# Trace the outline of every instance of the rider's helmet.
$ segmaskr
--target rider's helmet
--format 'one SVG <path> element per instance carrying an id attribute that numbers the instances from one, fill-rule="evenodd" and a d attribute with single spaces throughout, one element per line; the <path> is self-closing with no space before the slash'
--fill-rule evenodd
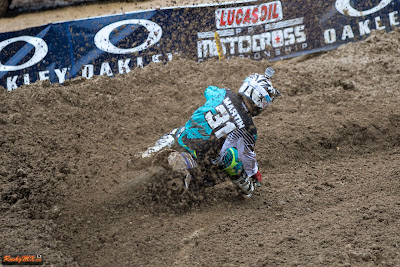
<path id="1" fill-rule="evenodd" d="M 274 73 L 274 70 L 271 68 L 267 68 L 264 75 L 254 74 L 246 78 L 243 83 L 238 92 L 238 94 L 249 99 L 253 106 L 253 110 L 252 115 L 255 116 L 259 115 L 267 106 L 271 104 L 276 97 L 281 96 L 280 92 L 271 85 L 270 79 Z"/>

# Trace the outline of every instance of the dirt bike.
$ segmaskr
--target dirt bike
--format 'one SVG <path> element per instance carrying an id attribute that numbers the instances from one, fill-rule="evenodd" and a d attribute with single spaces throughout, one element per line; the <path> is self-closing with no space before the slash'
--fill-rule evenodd
<path id="1" fill-rule="evenodd" d="M 188 152 L 184 152 L 169 148 L 164 148 L 147 159 L 144 165 L 145 167 L 142 173 L 130 179 L 130 184 L 123 186 L 138 190 L 142 194 L 152 198 L 156 202 L 161 202 L 166 203 L 171 206 L 178 207 L 183 203 L 198 203 L 198 201 L 217 193 L 218 195 L 222 192 L 227 196 L 232 197 L 248 197 L 251 195 L 246 195 L 237 187 L 233 185 L 229 175 L 218 166 L 218 164 L 202 166 L 197 163 Z M 212 187 L 217 187 L 217 190 L 208 190 Z"/>
<path id="2" fill-rule="evenodd" d="M 201 197 L 202 192 L 209 187 L 213 187 L 222 183 L 228 179 L 237 186 L 238 193 L 250 198 L 256 186 L 261 186 L 260 182 L 254 177 L 248 177 L 243 168 L 235 170 L 239 173 L 232 175 L 232 170 L 229 170 L 231 163 L 227 165 L 216 159 L 207 158 L 197 161 L 183 148 L 176 142 L 176 135 L 183 128 L 176 128 L 169 133 L 164 135 L 157 141 L 153 147 L 149 147 L 146 151 L 136 154 L 138 161 L 145 161 L 143 165 L 147 170 L 143 172 L 132 180 L 132 183 L 147 183 L 148 187 L 143 190 L 148 191 L 152 189 L 155 194 L 164 192 L 166 196 L 172 199 L 192 198 Z M 233 159 L 238 157 L 233 155 Z M 160 195 L 155 197 L 162 197 Z"/>

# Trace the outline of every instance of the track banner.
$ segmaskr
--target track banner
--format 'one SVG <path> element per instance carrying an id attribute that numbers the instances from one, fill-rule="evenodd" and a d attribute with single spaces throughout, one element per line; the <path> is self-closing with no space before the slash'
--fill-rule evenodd
<path id="1" fill-rule="evenodd" d="M 80 76 L 89 79 L 95 75 L 104 75 L 111 76 L 128 73 L 138 67 L 142 67 L 150 63 L 169 62 L 176 54 L 199 62 L 219 56 L 215 38 L 217 31 L 224 58 L 247 57 L 257 60 L 265 59 L 273 61 L 320 51 L 333 49 L 347 42 L 363 40 L 374 30 L 389 31 L 400 26 L 400 2 L 396 0 L 334 0 L 318 1 L 310 0 L 298 1 L 288 0 L 266 1 L 249 1 L 157 9 L 55 23 L 8 33 L 0 33 L 0 84 L 8 90 L 40 80 L 48 80 L 52 83 L 63 83 L 65 80 Z"/>

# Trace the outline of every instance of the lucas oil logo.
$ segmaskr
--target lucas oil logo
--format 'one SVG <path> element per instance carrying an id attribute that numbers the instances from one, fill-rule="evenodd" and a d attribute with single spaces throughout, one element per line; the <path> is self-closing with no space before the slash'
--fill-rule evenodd
<path id="1" fill-rule="evenodd" d="M 216 27 L 219 29 L 233 28 L 253 26 L 274 22 L 279 21 L 283 19 L 282 6 L 280 1 L 273 1 L 275 2 L 266 3 L 256 6 L 257 5 L 229 8 L 218 9 L 215 11 L 216 21 Z"/>
<path id="2" fill-rule="evenodd" d="M 236 56 L 243 57 L 247 57 L 258 60 L 264 58 L 286 57 L 290 54 L 299 52 L 308 49 L 306 31 L 303 21 L 303 17 L 287 20 L 283 20 L 282 5 L 280 1 L 272 1 L 274 2 L 265 3 L 258 5 L 244 6 L 218 9 L 215 11 L 216 21 L 216 26 L 219 37 L 219 42 L 223 53 L 227 59 Z M 218 52 L 215 39 L 215 32 L 212 31 L 208 32 L 198 32 L 197 52 L 198 62 L 202 61 L 206 58 L 218 56 Z"/>

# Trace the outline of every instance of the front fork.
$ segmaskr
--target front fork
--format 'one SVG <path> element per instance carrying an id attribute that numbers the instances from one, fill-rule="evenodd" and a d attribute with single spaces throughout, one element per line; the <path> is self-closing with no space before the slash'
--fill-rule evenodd
<path id="1" fill-rule="evenodd" d="M 197 168 L 197 163 L 193 158 L 188 152 L 184 152 L 172 151 L 168 156 L 168 163 L 172 170 L 181 174 L 184 175 L 183 181 L 182 185 L 177 187 L 175 190 L 181 190 L 183 195 L 189 188 L 190 183 L 192 180 L 192 175 L 190 171 L 195 168 Z"/>

